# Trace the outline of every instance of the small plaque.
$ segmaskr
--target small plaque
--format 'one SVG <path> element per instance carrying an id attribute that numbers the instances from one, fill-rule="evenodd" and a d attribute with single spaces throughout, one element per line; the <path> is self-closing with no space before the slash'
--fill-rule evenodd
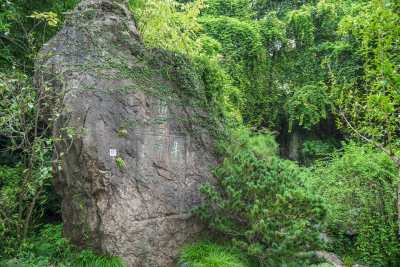
<path id="1" fill-rule="evenodd" d="M 110 149 L 110 151 L 109 152 L 111 157 L 113 157 L 117 156 L 117 152 L 116 149 Z"/>

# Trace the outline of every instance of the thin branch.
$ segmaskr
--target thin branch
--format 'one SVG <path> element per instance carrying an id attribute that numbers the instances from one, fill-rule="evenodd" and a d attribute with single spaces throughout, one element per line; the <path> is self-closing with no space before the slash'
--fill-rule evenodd
<path id="1" fill-rule="evenodd" d="M 340 111 L 340 113 L 347 124 L 358 136 L 367 142 L 373 145 L 384 152 L 393 160 L 395 164 L 398 164 L 400 162 L 396 156 L 386 149 L 380 144 L 373 141 L 368 138 L 355 129 L 352 124 L 348 121 L 346 117 L 342 111 Z"/>

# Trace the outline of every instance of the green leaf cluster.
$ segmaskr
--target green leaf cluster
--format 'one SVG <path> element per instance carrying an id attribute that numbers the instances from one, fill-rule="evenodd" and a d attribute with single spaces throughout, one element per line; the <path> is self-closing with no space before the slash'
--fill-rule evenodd
<path id="1" fill-rule="evenodd" d="M 289 118 L 289 132 L 291 131 L 295 122 L 299 125 L 304 125 L 304 129 L 310 129 L 310 127 L 318 123 L 321 118 L 327 118 L 329 111 L 333 109 L 333 103 L 329 96 L 329 88 L 322 82 L 315 85 L 307 85 L 301 88 L 298 88 L 294 93 L 290 101 L 285 103 L 285 109 L 289 114 L 293 114 Z"/>
<path id="2" fill-rule="evenodd" d="M 44 19 L 50 27 L 51 26 L 57 26 L 58 22 L 59 24 L 59 19 L 57 18 L 57 14 L 53 12 L 45 12 L 39 13 L 35 11 L 30 17 L 37 19 Z"/>
<path id="3" fill-rule="evenodd" d="M 124 161 L 121 157 L 117 157 L 116 159 L 115 157 L 115 161 L 117 165 L 121 167 L 125 167 L 126 165 Z"/>

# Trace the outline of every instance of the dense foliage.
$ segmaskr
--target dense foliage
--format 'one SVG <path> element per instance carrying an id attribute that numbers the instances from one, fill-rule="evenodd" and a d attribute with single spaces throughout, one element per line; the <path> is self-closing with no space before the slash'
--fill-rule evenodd
<path id="1" fill-rule="evenodd" d="M 307 180 L 307 184 L 323 197 L 330 211 L 327 221 L 328 235 L 332 238 L 331 245 L 333 250 L 343 255 L 349 256 L 373 266 L 396 266 L 400 259 L 400 251 L 397 222 L 396 192 L 397 184 L 396 168 L 391 162 L 390 158 L 378 150 L 354 144 L 350 144 L 341 152 L 334 153 L 328 161 L 323 161 L 313 168 L 313 176 Z"/>

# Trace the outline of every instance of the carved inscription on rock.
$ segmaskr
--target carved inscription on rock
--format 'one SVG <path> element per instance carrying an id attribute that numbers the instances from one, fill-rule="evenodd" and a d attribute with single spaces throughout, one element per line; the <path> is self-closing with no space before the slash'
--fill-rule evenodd
<path id="1" fill-rule="evenodd" d="M 157 115 L 158 122 L 151 126 L 149 128 L 145 133 L 135 135 L 137 150 L 139 159 L 146 159 L 160 160 L 168 162 L 181 162 L 185 161 L 186 151 L 185 137 L 168 134 L 168 106 L 165 101 L 158 100 L 157 104 L 153 110 Z"/>
<path id="2" fill-rule="evenodd" d="M 150 159 L 167 161 L 184 161 L 186 152 L 185 145 L 185 138 L 178 136 L 165 136 L 150 134 L 136 134 L 136 142 L 138 155 L 139 159 Z"/>

